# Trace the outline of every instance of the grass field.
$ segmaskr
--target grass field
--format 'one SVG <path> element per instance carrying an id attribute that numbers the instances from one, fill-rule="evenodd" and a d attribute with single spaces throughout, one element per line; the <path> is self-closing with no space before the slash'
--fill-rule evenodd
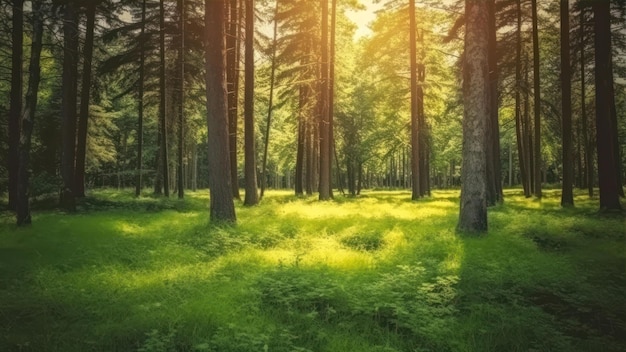
<path id="1" fill-rule="evenodd" d="M 188 193 L 185 200 L 130 197 L 131 191 L 97 191 L 84 201 L 76 215 L 44 210 L 35 214 L 32 228 L 16 229 L 12 215 L 4 212 L 0 218 L 0 351 L 268 351 L 272 352 L 309 351 L 367 352 L 420 351 L 626 351 L 626 219 L 623 214 L 599 214 L 597 201 L 578 195 L 575 209 L 560 209 L 558 193 L 549 191 L 541 202 L 523 197 L 518 191 L 506 191 L 506 203 L 490 209 L 488 236 L 467 239 L 454 233 L 458 211 L 458 191 L 438 191 L 430 198 L 411 203 L 409 192 L 368 192 L 356 199 L 339 198 L 334 202 L 318 203 L 315 198 L 296 198 L 289 192 L 269 192 L 260 206 L 247 208 L 237 204 L 238 226 L 230 228 L 210 226 L 208 219 L 208 192 Z"/>

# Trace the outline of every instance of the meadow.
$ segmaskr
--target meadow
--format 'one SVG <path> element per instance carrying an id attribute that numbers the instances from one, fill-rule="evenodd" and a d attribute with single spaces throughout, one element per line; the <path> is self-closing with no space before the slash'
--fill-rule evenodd
<path id="1" fill-rule="evenodd" d="M 10 212 L 0 214 L 0 351 L 184 351 L 249 352 L 333 351 L 342 352 L 457 351 L 626 351 L 626 219 L 623 214 L 598 213 L 598 201 L 577 193 L 575 208 L 560 208 L 558 191 L 546 191 L 543 201 L 524 198 L 519 190 L 506 190 L 505 203 L 489 209 L 489 235 L 475 238 L 455 234 L 459 200 L 458 191 L 434 191 L 433 196 L 413 203 L 404 191 L 370 191 L 357 198 L 336 197 L 334 202 L 318 202 L 315 197 L 297 198 L 290 192 L 270 191 L 256 208 L 237 205 L 238 225 L 234 227 L 213 226 L 208 220 L 208 191 L 187 193 L 184 200 L 131 196 L 131 190 L 96 190 L 82 202 L 76 215 L 50 210 L 36 210 L 32 227 L 18 229 Z"/>

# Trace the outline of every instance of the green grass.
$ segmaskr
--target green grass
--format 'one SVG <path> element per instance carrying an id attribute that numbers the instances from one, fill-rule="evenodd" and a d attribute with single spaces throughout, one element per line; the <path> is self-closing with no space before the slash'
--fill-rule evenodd
<path id="1" fill-rule="evenodd" d="M 411 203 L 409 192 L 368 192 L 359 198 L 320 203 L 314 198 L 296 198 L 288 192 L 268 192 L 260 207 L 238 207 L 237 227 L 214 227 L 208 221 L 208 192 L 188 193 L 185 200 L 130 197 L 131 191 L 97 191 L 82 204 L 77 214 L 37 211 L 31 228 L 17 229 L 10 214 L 0 215 L 0 351 L 356 351 L 625 351 L 626 343 L 626 220 L 622 214 L 599 214 L 597 201 L 578 195 L 575 209 L 561 209 L 557 192 L 548 191 L 542 202 L 525 199 L 519 191 L 508 190 L 505 203 L 489 210 L 489 235 L 469 239 L 455 234 L 458 209 L 458 191 L 435 191 L 433 197 Z"/>

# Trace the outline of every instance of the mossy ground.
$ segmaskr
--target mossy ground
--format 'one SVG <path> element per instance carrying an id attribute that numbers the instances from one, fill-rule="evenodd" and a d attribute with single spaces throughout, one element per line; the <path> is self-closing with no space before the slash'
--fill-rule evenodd
<path id="1" fill-rule="evenodd" d="M 623 214 L 599 214 L 597 201 L 578 194 L 575 208 L 561 209 L 558 192 L 547 191 L 543 201 L 525 199 L 519 191 L 507 190 L 505 203 L 489 210 L 489 235 L 476 238 L 457 235 L 458 191 L 435 191 L 432 197 L 412 203 L 408 192 L 394 191 L 367 192 L 357 199 L 338 197 L 336 201 L 319 203 L 315 198 L 296 198 L 288 192 L 269 191 L 259 207 L 238 207 L 237 227 L 214 227 L 208 221 L 208 192 L 188 193 L 183 201 L 130 196 L 131 191 L 94 191 L 75 215 L 51 211 L 36 212 L 33 227 L 17 229 L 9 212 L 0 215 L 0 351 L 425 351 L 625 351 L 626 343 L 626 219 Z"/>

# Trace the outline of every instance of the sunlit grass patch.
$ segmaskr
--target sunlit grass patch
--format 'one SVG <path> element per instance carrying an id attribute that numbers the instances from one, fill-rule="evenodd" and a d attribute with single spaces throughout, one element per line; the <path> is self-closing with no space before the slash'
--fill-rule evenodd
<path id="1" fill-rule="evenodd" d="M 577 193 L 575 208 L 561 209 L 559 192 L 546 191 L 541 202 L 525 198 L 519 190 L 506 190 L 505 203 L 489 209 L 489 234 L 479 238 L 464 238 L 455 233 L 458 211 L 459 191 L 433 191 L 433 196 L 412 202 L 408 191 L 364 191 L 362 196 L 321 203 L 314 197 L 299 198 L 287 191 L 268 191 L 259 206 L 245 208 L 237 201 L 238 226 L 217 228 L 208 220 L 208 191 L 188 192 L 184 201 L 151 197 L 132 198 L 132 191 L 103 190 L 90 194 L 92 204 L 73 214 L 38 212 L 32 228 L 16 229 L 10 216 L 0 217 L 0 351 L 138 351 L 161 343 L 172 351 L 267 351 L 544 351 L 587 351 L 601 345 L 608 351 L 621 351 L 626 344 L 619 334 L 624 331 L 626 276 L 625 217 L 615 214 L 598 214 L 597 202 Z"/>

